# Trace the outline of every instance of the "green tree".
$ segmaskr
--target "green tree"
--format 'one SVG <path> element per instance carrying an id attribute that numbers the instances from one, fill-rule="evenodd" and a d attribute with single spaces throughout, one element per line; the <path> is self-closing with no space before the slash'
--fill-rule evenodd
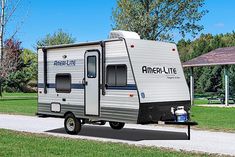
<path id="1" fill-rule="evenodd" d="M 180 51 L 180 58 L 182 62 L 184 62 L 190 59 L 190 55 L 189 57 L 188 53 L 189 52 L 193 51 L 191 49 L 191 41 L 189 40 L 185 41 L 187 40 L 182 39 L 178 41 L 177 46 Z"/>
<path id="2" fill-rule="evenodd" d="M 231 65 L 229 68 L 229 72 L 230 76 L 229 74 L 230 80 L 230 91 L 231 93 L 229 94 L 234 95 L 235 95 L 235 65 Z M 224 84 L 223 85 L 224 87 Z"/>
<path id="3" fill-rule="evenodd" d="M 118 29 L 137 32 L 143 39 L 158 40 L 171 40 L 173 36 L 173 32 L 178 31 L 183 37 L 188 33 L 192 34 L 193 36 L 203 29 L 203 26 L 197 23 L 208 11 L 201 9 L 204 4 L 204 0 L 198 0 L 194 1 L 190 0 L 118 0 L 116 9 L 113 10 L 112 18 L 114 22 L 113 29 Z"/>
<path id="4" fill-rule="evenodd" d="M 53 35 L 49 34 L 46 35 L 45 38 L 42 39 L 37 42 L 37 46 L 48 46 L 53 45 L 68 44 L 73 43 L 77 40 L 76 39 L 72 37 L 72 35 L 65 32 L 61 29 L 57 30 L 59 31 L 56 31 Z"/>
<path id="5" fill-rule="evenodd" d="M 31 80 L 37 80 L 37 54 L 34 52 L 28 49 L 24 49 L 20 57 L 21 61 L 21 69 L 24 69 L 30 73 L 31 73 Z"/>
<path id="6" fill-rule="evenodd" d="M 197 39 L 193 41 L 186 41 L 183 39 L 179 41 L 177 45 L 180 55 L 181 61 L 184 62 L 218 48 L 223 47 L 228 47 L 235 46 L 235 32 L 233 31 L 232 33 L 220 34 L 216 35 L 208 34 L 203 34 Z M 215 92 L 219 93 L 224 92 L 224 80 L 223 75 L 224 71 L 222 66 L 214 66 L 210 67 L 200 67 L 194 68 L 195 84 L 195 91 L 200 93 L 209 92 Z M 231 94 L 235 93 L 235 65 L 231 65 L 229 66 L 228 66 L 230 78 L 230 90 Z M 189 76 L 189 69 L 185 69 L 185 75 L 188 80 Z"/>
<path id="7" fill-rule="evenodd" d="M 1 61 L 0 72 L 0 96 L 2 96 L 2 87 L 6 81 L 10 73 L 16 72 L 18 69 L 19 64 L 20 62 L 19 57 L 21 54 L 22 53 L 21 42 L 13 39 L 9 39 L 5 41 L 4 46 L 4 55 L 1 57 L 5 58 Z"/>
<path id="8" fill-rule="evenodd" d="M 18 57 L 18 62 L 16 70 L 9 73 L 6 78 L 4 84 L 4 90 L 8 92 L 36 92 L 37 78 L 37 54 L 34 52 L 28 49 L 23 49 Z"/>

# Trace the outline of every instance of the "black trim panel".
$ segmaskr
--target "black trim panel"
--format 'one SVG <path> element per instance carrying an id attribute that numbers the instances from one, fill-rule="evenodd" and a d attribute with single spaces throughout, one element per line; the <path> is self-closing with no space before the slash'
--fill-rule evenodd
<path id="1" fill-rule="evenodd" d="M 44 94 L 48 93 L 47 92 L 47 50 L 43 48 L 42 50 L 43 52 L 43 58 L 44 72 Z"/>
<path id="2" fill-rule="evenodd" d="M 101 85 L 102 89 L 102 95 L 105 95 L 106 94 L 105 90 L 106 78 L 105 79 L 106 73 L 106 68 L 105 70 L 106 64 L 106 57 L 105 42 L 103 41 L 102 40 L 100 44 L 102 48 L 102 87 Z"/>
<path id="3" fill-rule="evenodd" d="M 177 106 L 184 106 L 185 111 L 187 111 L 187 113 L 190 109 L 190 100 L 186 100 L 188 101 L 180 101 L 162 102 L 143 103 L 140 103 L 139 113 L 138 118 L 138 124 L 159 123 L 157 122 L 160 121 L 174 121 L 175 119 L 174 115 L 171 113 L 171 109 L 173 106 L 176 110 Z"/>
<path id="4" fill-rule="evenodd" d="M 69 44 L 55 45 L 51 46 L 47 46 L 37 47 L 37 49 L 49 49 L 64 48 L 72 47 L 85 46 L 96 45 L 100 45 L 100 42 L 102 41 L 96 41 L 94 42 L 89 42 L 81 43 Z M 111 39 L 103 41 L 104 42 L 111 42 L 116 41 L 120 41 L 123 39 L 119 38 L 121 39 Z"/>
<path id="5" fill-rule="evenodd" d="M 64 116 L 54 115 L 50 114 L 46 114 L 38 113 L 39 112 L 35 113 L 36 116 L 44 118 L 50 117 L 57 118 L 64 118 Z"/>
<path id="6" fill-rule="evenodd" d="M 64 48 L 72 47 L 83 46 L 98 45 L 101 43 L 98 41 L 96 42 L 90 42 L 84 43 L 70 44 L 55 45 L 52 46 L 38 47 L 38 49 L 43 48 L 49 50 L 49 49 Z"/>

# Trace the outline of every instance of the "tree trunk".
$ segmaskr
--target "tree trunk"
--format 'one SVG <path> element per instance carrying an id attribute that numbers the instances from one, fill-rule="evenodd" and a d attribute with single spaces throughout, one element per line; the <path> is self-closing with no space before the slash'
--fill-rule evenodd
<path id="1" fill-rule="evenodd" d="M 4 40 L 3 36 L 4 32 L 5 20 L 5 0 L 1 0 L 1 10 L 0 25 L 0 66 L 2 67 L 0 67 L 2 70 L 3 66 L 2 68 L 3 64 L 2 66 L 3 56 L 4 55 L 3 52 L 4 51 L 3 44 L 3 40 Z M 0 81 L 0 95 L 2 98 L 2 81 Z M 2 80 L 1 77 L 0 80 Z"/>
<path id="2" fill-rule="evenodd" d="M 0 29 L 0 58 L 2 64 L 3 56 L 3 38 L 4 40 L 3 36 L 4 32 L 5 21 L 4 16 L 5 18 L 5 0 L 1 0 L 2 4 L 1 5 L 1 15 L 0 20 L 1 24 Z"/>
<path id="3" fill-rule="evenodd" d="M 2 80 L 0 78 L 0 97 L 2 97 Z"/>

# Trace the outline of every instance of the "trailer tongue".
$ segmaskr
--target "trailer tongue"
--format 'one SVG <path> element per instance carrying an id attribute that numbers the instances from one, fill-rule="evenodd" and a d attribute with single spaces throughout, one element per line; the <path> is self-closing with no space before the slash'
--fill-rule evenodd
<path id="1" fill-rule="evenodd" d="M 188 139 L 189 141 L 191 137 L 191 128 L 190 130 L 191 127 L 189 126 L 193 126 L 198 125 L 198 123 L 193 121 L 178 122 L 174 121 L 166 121 L 161 124 L 172 125 L 186 125 L 187 127 L 187 133 L 188 137 L 187 135 Z"/>

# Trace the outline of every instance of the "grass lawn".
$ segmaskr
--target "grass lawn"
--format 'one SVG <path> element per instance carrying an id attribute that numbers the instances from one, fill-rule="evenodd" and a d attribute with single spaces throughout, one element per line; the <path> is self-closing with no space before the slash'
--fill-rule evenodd
<path id="1" fill-rule="evenodd" d="M 3 93 L 3 97 L 1 98 L 0 99 L 0 113 L 18 114 L 27 115 L 35 115 L 37 107 L 37 93 Z"/>
<path id="2" fill-rule="evenodd" d="M 210 156 L 205 154 L 199 154 L 184 152 L 178 152 L 170 150 L 164 149 L 155 148 L 147 147 L 140 147 L 132 146 L 125 144 L 112 143 L 93 141 L 77 139 L 73 139 L 54 137 L 50 136 L 33 134 L 23 133 L 11 131 L 0 129 L 0 157 L 9 156 L 13 157 L 24 156 L 22 157 L 29 156 L 65 156 L 80 156 L 84 157 L 89 156 L 115 157 L 130 156 L 140 157 L 144 156 L 146 157 L 161 156 L 167 157 L 168 156 L 180 157 L 195 156 Z"/>
<path id="3" fill-rule="evenodd" d="M 2 96 L 3 100 L 5 98 L 14 98 L 14 97 L 18 98 L 22 97 L 20 98 L 31 97 L 37 97 L 37 93 L 3 93 L 3 98 Z"/>
<path id="4" fill-rule="evenodd" d="M 194 99 L 194 104 L 197 104 L 195 105 L 200 104 L 208 104 L 208 100 L 206 99 Z"/>
<path id="5" fill-rule="evenodd" d="M 228 108 L 210 107 L 205 107 L 193 106 L 191 112 L 192 113 L 191 116 L 192 120 L 196 121 L 200 124 L 197 127 L 205 129 L 210 129 L 224 131 L 235 131 L 235 108 Z"/>
<path id="6" fill-rule="evenodd" d="M 211 107 L 207 107 L 193 106 L 191 112 L 192 112 L 191 116 L 192 120 L 196 121 L 200 124 L 197 127 L 204 129 L 210 129 L 224 131 L 235 131 L 235 108 L 227 108 Z M 208 99 L 206 98 L 210 96 L 205 95 L 201 95 L 193 101 L 195 105 L 204 104 L 208 104 Z M 214 103 L 216 103 L 220 104 L 220 102 L 218 101 Z M 233 101 L 230 101 L 230 103 L 233 103 Z"/>

